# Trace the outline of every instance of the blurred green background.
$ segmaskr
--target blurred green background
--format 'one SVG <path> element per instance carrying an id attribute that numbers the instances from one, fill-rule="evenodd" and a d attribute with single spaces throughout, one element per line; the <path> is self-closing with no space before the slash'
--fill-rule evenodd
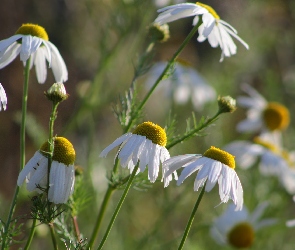
<path id="1" fill-rule="evenodd" d="M 138 58 L 147 46 L 147 27 L 157 16 L 157 8 L 152 0 L 79 0 L 53 0 L 49 1 L 27 0 L 21 1 L 1 0 L 0 31 L 0 40 L 11 37 L 22 23 L 35 23 L 44 27 L 48 33 L 50 41 L 56 45 L 65 61 L 69 72 L 69 80 L 64 84 L 71 97 L 59 106 L 58 117 L 55 124 L 55 134 L 69 137 L 77 152 L 76 164 L 84 168 L 84 187 L 91 200 L 78 216 L 81 231 L 86 238 L 90 237 L 94 221 L 107 186 L 107 174 L 111 171 L 115 151 L 105 159 L 98 158 L 100 151 L 123 133 L 112 111 L 112 106 L 118 103 L 118 99 L 130 86 Z M 250 46 L 249 52 L 237 42 L 238 50 L 237 54 L 219 64 L 220 48 L 212 49 L 208 42 L 198 43 L 195 36 L 179 57 L 189 62 L 199 71 L 216 90 L 218 95 L 230 95 L 235 98 L 241 94 L 240 85 L 245 82 L 255 87 L 267 100 L 281 102 L 289 108 L 292 120 L 295 106 L 295 2 L 291 0 L 212 0 L 203 2 L 213 7 L 223 20 L 227 21 L 237 29 L 239 34 Z M 186 184 L 179 187 L 173 182 L 166 190 L 160 181 L 141 191 L 131 190 L 124 204 L 104 249 L 173 249 L 177 248 L 190 213 L 199 193 L 193 192 L 193 177 Z M 18 57 L 14 62 L 0 71 L 0 80 L 6 91 L 8 99 L 8 109 L 0 114 L 0 180 L 1 218 L 5 221 L 19 171 L 19 113 L 21 109 L 23 78 L 23 66 Z M 295 205 L 276 179 L 260 177 L 255 170 L 244 171 L 237 169 L 245 194 L 245 202 L 251 212 L 260 201 L 269 200 L 271 204 L 265 216 L 279 218 L 280 224 L 262 231 L 252 249 L 294 249 L 294 229 L 285 229 L 284 221 L 295 217 Z M 51 107 L 43 93 L 55 82 L 50 68 L 46 83 L 42 85 L 37 83 L 34 69 L 31 69 L 28 108 L 29 113 L 26 152 L 28 160 L 47 137 L 48 123 Z M 215 125 L 206 130 L 207 136 L 196 138 L 177 146 L 170 151 L 171 156 L 185 153 L 202 153 L 211 145 L 222 147 L 229 142 L 242 137 L 235 130 L 236 123 L 245 117 L 245 111 L 239 108 L 235 113 L 222 115 Z M 208 229 L 214 217 L 221 214 L 227 205 L 214 206 L 220 203 L 216 187 L 211 193 L 205 194 L 184 249 L 221 249 L 210 237 Z M 168 60 L 179 46 L 191 29 L 192 17 L 170 23 L 170 41 L 156 46 L 154 61 Z M 161 102 L 165 101 L 162 96 L 153 95 L 147 104 L 143 120 L 150 120 L 164 127 L 170 107 L 160 107 Z M 178 134 L 184 132 L 185 120 L 192 115 L 193 106 L 189 103 L 183 106 L 174 106 L 173 113 L 177 115 Z M 52 249 L 47 230 L 39 226 L 31 249 Z M 29 195 L 22 186 L 22 193 L 17 205 L 17 215 L 29 214 L 30 202 Z M 292 151 L 294 147 L 294 121 L 283 135 L 285 146 Z M 213 103 L 205 106 L 204 110 L 195 114 L 197 118 L 214 115 L 217 109 L 217 104 Z M 100 236 L 104 230 L 121 193 L 119 190 L 112 198 Z M 139 97 L 145 93 L 145 76 L 138 78 Z"/>

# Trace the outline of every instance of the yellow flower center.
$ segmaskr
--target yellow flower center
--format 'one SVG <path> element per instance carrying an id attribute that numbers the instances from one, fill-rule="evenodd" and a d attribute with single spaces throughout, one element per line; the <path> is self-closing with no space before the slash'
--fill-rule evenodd
<path id="1" fill-rule="evenodd" d="M 166 133 L 164 129 L 158 125 L 151 122 L 144 122 L 136 127 L 136 128 L 133 132 L 133 134 L 144 136 L 155 144 L 166 147 L 167 139 Z"/>
<path id="2" fill-rule="evenodd" d="M 276 146 L 270 143 L 265 141 L 258 137 L 255 137 L 253 140 L 253 142 L 262 146 L 266 148 L 275 153 L 278 153 L 279 150 L 278 149 Z"/>
<path id="3" fill-rule="evenodd" d="M 66 166 L 75 164 L 74 163 L 75 159 L 76 156 L 74 148 L 70 141 L 63 137 L 55 137 L 54 140 L 54 150 L 52 160 L 65 164 Z M 49 152 L 49 144 L 50 143 L 46 142 L 41 146 L 40 151 L 43 155 L 47 157 L 46 152 Z"/>
<path id="4" fill-rule="evenodd" d="M 253 228 L 249 223 L 245 222 L 241 222 L 233 227 L 230 231 L 227 236 L 229 244 L 237 248 L 246 248 L 251 246 L 254 240 L 255 233 Z"/>
<path id="5" fill-rule="evenodd" d="M 202 155 L 204 156 L 220 162 L 228 166 L 233 169 L 235 169 L 235 163 L 234 156 L 225 151 L 222 150 L 213 146 L 212 146 Z"/>
<path id="6" fill-rule="evenodd" d="M 196 4 L 208 10 L 211 15 L 212 13 L 212 15 L 215 19 L 219 20 L 220 18 L 218 14 L 216 12 L 211 6 L 198 2 L 196 2 Z"/>
<path id="7" fill-rule="evenodd" d="M 282 130 L 286 128 L 289 124 L 290 120 L 290 117 L 288 109 L 284 106 L 278 103 L 272 102 L 270 102 L 266 108 L 263 113 L 263 118 L 266 125 L 268 129 L 272 131 L 277 130 Z"/>
<path id="8" fill-rule="evenodd" d="M 49 40 L 48 35 L 44 28 L 38 25 L 27 23 L 28 24 L 23 24 L 16 32 L 16 34 L 29 35 L 41 38 L 42 39 L 47 41 Z"/>

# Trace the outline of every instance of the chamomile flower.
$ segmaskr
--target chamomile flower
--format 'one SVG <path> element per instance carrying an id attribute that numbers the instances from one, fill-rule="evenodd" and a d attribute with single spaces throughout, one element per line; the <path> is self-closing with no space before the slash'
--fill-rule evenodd
<path id="1" fill-rule="evenodd" d="M 159 172 L 159 168 L 162 163 L 170 157 L 169 151 L 165 148 L 167 141 L 165 130 L 158 125 L 151 122 L 144 122 L 136 127 L 132 133 L 127 133 L 118 138 L 101 152 L 100 157 L 104 157 L 114 148 L 120 145 L 117 156 L 120 161 L 121 167 L 130 169 L 130 174 L 138 163 L 139 165 L 139 171 L 144 172 L 145 168 L 148 167 L 148 178 L 151 182 L 155 182 L 158 176 Z"/>
<path id="2" fill-rule="evenodd" d="M 237 102 L 239 106 L 243 107 L 248 109 L 247 114 L 247 118 L 239 123 L 238 122 L 237 129 L 240 132 L 273 132 L 271 133 L 280 132 L 287 128 L 290 122 L 290 117 L 288 109 L 283 105 L 279 103 L 275 102 L 267 102 L 267 100 L 248 84 L 243 84 L 242 89 L 250 96 L 248 97 L 243 96 L 237 98 Z"/>
<path id="3" fill-rule="evenodd" d="M 202 22 L 198 29 L 199 35 L 197 39 L 200 43 L 208 39 L 209 44 L 214 48 L 219 46 L 222 50 L 221 57 L 220 61 L 223 61 L 224 57 L 229 57 L 236 54 L 237 48 L 231 37 L 233 37 L 239 41 L 246 49 L 250 49 L 249 48 L 248 44 L 241 39 L 237 34 L 237 32 L 231 25 L 224 21 L 220 19 L 219 15 L 218 15 L 213 8 L 207 5 L 197 2 L 196 4 L 190 3 L 186 3 L 178 4 L 162 8 L 158 10 L 159 15 L 154 22 L 161 24 L 168 23 L 186 17 L 195 16 L 193 21 L 193 25 L 197 25 L 199 21 L 199 16 L 202 16 Z"/>
<path id="4" fill-rule="evenodd" d="M 209 102 L 216 100 L 216 93 L 214 89 L 207 82 L 189 63 L 183 60 L 178 59 L 175 64 L 175 68 L 172 74 L 169 78 L 164 79 L 157 89 L 156 91 L 163 91 L 166 96 L 172 96 L 175 103 L 182 105 L 186 103 L 190 100 L 196 110 L 202 110 L 204 105 Z M 158 62 L 153 66 L 148 74 L 148 77 L 146 81 L 146 86 L 150 87 L 154 84 L 156 80 L 161 74 L 166 66 L 166 63 L 162 62 Z"/>
<path id="5" fill-rule="evenodd" d="M 274 175 L 280 177 L 283 172 L 288 168 L 288 165 L 282 154 L 280 147 L 268 141 L 262 137 L 254 137 L 253 142 L 247 141 L 235 141 L 230 143 L 224 147 L 224 149 L 235 156 L 236 162 L 240 168 L 247 169 L 251 167 L 258 161 L 258 165 L 261 173 L 265 175 Z"/>
<path id="6" fill-rule="evenodd" d="M 56 204 L 62 203 L 66 203 L 69 197 L 73 192 L 74 188 L 75 174 L 74 166 L 75 156 L 75 151 L 72 144 L 64 137 L 56 137 L 54 140 L 54 149 L 51 168 L 50 167 L 49 181 L 48 200 Z M 47 141 L 41 147 L 28 162 L 18 176 L 17 185 L 20 187 L 25 180 L 27 184 L 27 190 L 31 192 L 32 191 L 42 192 L 46 190 L 48 181 L 48 154 L 49 146 Z"/>
<path id="7" fill-rule="evenodd" d="M 214 147 L 210 147 L 203 155 L 182 155 L 171 158 L 164 162 L 163 169 L 164 187 L 168 186 L 171 179 L 171 174 L 182 167 L 184 168 L 181 173 L 177 181 L 177 185 L 182 184 L 185 179 L 195 172 L 198 171 L 194 184 L 194 190 L 197 191 L 201 187 L 205 185 L 205 191 L 210 192 L 218 181 L 219 187 L 219 193 L 221 202 L 226 203 L 230 198 L 236 206 L 236 210 L 241 210 L 243 206 L 243 190 L 239 179 L 234 169 L 235 167 L 235 163 L 234 156 L 224 151 Z"/>
<path id="8" fill-rule="evenodd" d="M 3 110 L 6 110 L 7 102 L 7 98 L 6 93 L 1 83 L 0 84 L 0 110 L 1 112 L 3 106 Z"/>
<path id="9" fill-rule="evenodd" d="M 64 61 L 55 45 L 48 40 L 48 36 L 44 28 L 38 25 L 27 23 L 29 24 L 24 24 L 17 30 L 15 35 L 7 39 L 0 41 L 0 70 L 9 64 L 20 54 L 20 60 L 25 64 L 27 60 L 31 57 L 31 61 L 30 69 L 35 64 L 35 68 L 38 82 L 40 83 L 44 83 L 46 79 L 47 75 L 47 71 L 46 60 L 52 69 L 56 82 L 63 82 L 67 81 L 68 77 L 68 72 Z"/>
<path id="10" fill-rule="evenodd" d="M 254 213 L 249 213 L 245 205 L 241 211 L 234 211 L 234 207 L 231 203 L 225 212 L 219 217 L 215 219 L 211 228 L 211 236 L 218 244 L 223 245 L 229 245 L 235 248 L 248 248 L 254 243 L 255 235 L 260 228 L 266 227 L 272 225 L 276 223 L 276 219 L 260 219 L 268 205 L 268 203 L 264 202 L 259 205 L 253 212 Z"/>

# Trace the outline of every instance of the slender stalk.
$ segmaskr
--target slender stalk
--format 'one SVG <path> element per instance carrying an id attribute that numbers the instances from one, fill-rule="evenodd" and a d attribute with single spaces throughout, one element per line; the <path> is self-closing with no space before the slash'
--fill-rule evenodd
<path id="1" fill-rule="evenodd" d="M 53 223 L 49 223 L 48 225 L 50 230 L 52 240 L 54 249 L 57 250 L 58 250 L 58 246 L 55 234 Z"/>
<path id="2" fill-rule="evenodd" d="M 187 237 L 189 232 L 194 219 L 195 213 L 196 215 L 197 210 L 202 198 L 205 191 L 205 189 L 206 183 L 205 183 L 201 191 L 195 204 L 191 214 L 188 222 L 185 229 L 182 239 L 178 248 L 178 250 L 180 250 L 182 249 Z"/>
<path id="3" fill-rule="evenodd" d="M 88 245 L 89 249 L 92 249 L 94 243 L 99 231 L 103 217 L 104 217 L 110 198 L 112 194 L 115 190 L 115 189 L 110 186 L 109 186 L 106 193 L 105 194 L 100 210 L 98 216 L 96 220 L 95 226 L 93 230 L 93 232 Z"/>
<path id="4" fill-rule="evenodd" d="M 30 65 L 31 57 L 29 57 L 29 58 L 26 62 L 26 64 L 24 70 L 24 84 L 23 89 L 22 110 L 22 117 L 21 121 L 20 138 L 20 171 L 24 168 L 25 164 L 25 133 L 26 119 L 27 109 L 28 91 L 29 79 Z M 5 225 L 3 237 L 2 242 L 2 249 L 4 249 L 7 247 L 6 244 L 9 227 L 13 216 L 19 191 L 19 186 L 16 186 L 16 187 L 13 199 L 11 205 L 7 221 Z"/>
<path id="5" fill-rule="evenodd" d="M 35 231 L 36 225 L 36 221 L 38 220 L 34 219 L 33 218 L 33 223 L 31 227 L 30 233 L 26 244 L 24 250 L 28 250 L 30 247 Z"/>
<path id="6" fill-rule="evenodd" d="M 97 248 L 98 250 L 102 249 L 103 246 L 111 230 L 115 220 L 125 199 L 131 186 L 133 180 L 138 169 L 139 165 L 138 163 L 132 172 L 132 173 L 128 181 L 124 191 L 118 203 L 114 213 L 110 221 L 106 231 L 100 244 L 98 248 Z"/>
<path id="7" fill-rule="evenodd" d="M 50 171 L 52 163 L 52 159 L 54 151 L 54 140 L 53 136 L 54 130 L 54 122 L 56 118 L 57 114 L 57 109 L 59 102 L 53 102 L 52 111 L 50 116 L 49 125 L 49 137 L 48 141 L 49 145 L 49 152 L 45 152 L 48 154 L 48 159 L 47 178 L 47 189 L 46 191 L 48 196 L 50 185 L 49 187 L 50 181 Z M 51 216 L 51 202 L 49 202 L 47 203 L 48 209 L 48 213 L 49 219 Z"/>
<path id="8" fill-rule="evenodd" d="M 125 132 L 127 132 L 131 127 L 134 120 L 134 116 L 135 118 L 137 115 L 144 106 L 147 101 L 155 89 L 167 73 L 170 68 L 173 64 L 176 59 L 194 35 L 198 29 L 199 25 L 196 25 L 191 31 L 182 43 L 178 49 L 174 54 L 167 64 L 161 75 L 158 78 L 152 87 L 141 102 L 134 113 L 125 129 Z"/>
<path id="9" fill-rule="evenodd" d="M 77 219 L 77 216 L 72 216 L 72 220 L 75 231 L 76 236 L 78 243 L 80 240 L 80 232 Z"/>

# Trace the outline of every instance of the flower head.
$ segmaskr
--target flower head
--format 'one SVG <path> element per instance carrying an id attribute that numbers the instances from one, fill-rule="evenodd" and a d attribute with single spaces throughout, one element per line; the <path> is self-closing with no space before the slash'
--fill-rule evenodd
<path id="1" fill-rule="evenodd" d="M 256 232 L 260 229 L 264 227 L 269 226 L 275 223 L 277 221 L 274 219 L 269 219 L 259 220 L 268 205 L 267 203 L 261 203 L 254 211 L 251 215 L 244 205 L 242 211 L 234 211 L 234 205 L 230 204 L 224 214 L 219 217 L 215 219 L 211 228 L 211 235 L 214 240 L 218 243 L 222 245 L 229 245 L 235 248 L 249 248 L 253 244 Z"/>
<path id="2" fill-rule="evenodd" d="M 144 172 L 147 165 L 148 169 L 148 177 L 151 182 L 155 182 L 158 176 L 159 170 L 159 166 L 166 160 L 170 157 L 169 151 L 165 148 L 167 141 L 165 130 L 159 126 L 151 122 L 144 122 L 136 127 L 136 129 L 131 133 L 127 133 L 118 138 L 101 152 L 100 157 L 104 157 L 115 147 L 120 145 L 117 155 L 123 168 L 127 167 L 132 172 L 135 166 L 139 161 L 139 168 L 140 172 Z"/>
<path id="3" fill-rule="evenodd" d="M 51 101 L 56 103 L 61 102 L 67 99 L 68 97 L 68 93 L 67 95 L 65 87 L 63 83 L 54 83 L 50 88 L 49 90 L 45 92 L 46 97 Z"/>
<path id="4" fill-rule="evenodd" d="M 6 110 L 7 104 L 7 98 L 6 93 L 1 83 L 0 84 L 0 111 L 2 110 L 2 106 L 3 106 L 3 110 Z"/>
<path id="5" fill-rule="evenodd" d="M 225 96 L 221 97 L 218 97 L 219 112 L 222 113 L 230 112 L 231 113 L 235 111 L 236 109 L 236 100 L 229 96 Z"/>
<path id="6" fill-rule="evenodd" d="M 175 69 L 170 77 L 163 80 L 163 83 L 158 86 L 157 90 L 159 91 L 164 90 L 165 94 L 169 96 L 173 96 L 173 100 L 178 104 L 186 104 L 190 99 L 193 105 L 196 110 L 202 110 L 204 105 L 208 102 L 212 101 L 216 99 L 216 93 L 213 87 L 211 87 L 208 83 L 194 68 L 191 64 L 183 60 L 178 59 L 175 64 Z M 159 76 L 160 76 L 166 65 L 166 63 L 162 62 L 157 62 L 151 69 L 148 75 L 146 83 L 147 86 L 151 87 Z"/>
<path id="7" fill-rule="evenodd" d="M 74 166 L 75 156 L 75 151 L 72 144 L 64 137 L 56 137 L 54 140 L 54 150 L 52 158 L 52 164 L 50 169 L 49 180 L 48 200 L 56 204 L 62 203 L 66 203 L 69 197 L 72 193 L 74 189 L 75 173 Z M 48 171 L 48 156 L 49 146 L 47 141 L 41 147 L 28 162 L 20 173 L 17 182 L 20 187 L 25 180 L 26 182 L 28 191 L 36 191 L 40 192 L 44 191 L 47 187 Z"/>
<path id="8" fill-rule="evenodd" d="M 267 132 L 265 131 L 274 132 L 278 132 L 283 130 L 287 128 L 290 121 L 290 117 L 289 112 L 287 108 L 281 104 L 276 102 L 267 102 L 265 98 L 249 85 L 245 84 L 241 87 L 250 97 L 240 97 L 237 99 L 238 105 L 239 105 L 248 109 L 247 114 L 247 118 L 239 123 L 237 126 L 237 130 L 240 132 Z"/>
<path id="9" fill-rule="evenodd" d="M 203 155 L 182 155 L 170 158 L 170 159 L 164 162 L 163 167 L 164 186 L 167 187 L 171 179 L 170 174 L 183 166 L 184 169 L 178 179 L 177 185 L 183 184 L 181 183 L 194 172 L 198 171 L 194 184 L 194 190 L 197 191 L 200 187 L 205 185 L 205 191 L 210 192 L 218 180 L 220 200 L 225 203 L 231 198 L 236 206 L 236 210 L 241 210 L 243 205 L 243 190 L 239 179 L 234 169 L 235 167 L 235 163 L 234 156 L 224 151 L 214 147 L 210 147 Z"/>
<path id="10" fill-rule="evenodd" d="M 56 82 L 65 82 L 68 78 L 68 74 L 66 66 L 63 59 L 60 54 L 57 48 L 48 40 L 48 36 L 44 28 L 38 25 L 27 23 L 29 24 L 24 24 L 17 30 L 16 34 L 9 38 L 4 40 L 0 41 L 0 69 L 3 68 L 9 64 L 20 54 L 20 60 L 25 64 L 27 60 L 31 57 L 31 61 L 30 69 L 34 64 L 36 71 L 37 79 L 39 83 L 44 83 L 46 79 L 47 75 L 47 71 L 46 60 L 49 64 L 49 67 L 52 67 L 53 72 Z"/>
<path id="11" fill-rule="evenodd" d="M 221 48 L 222 52 L 220 61 L 223 61 L 224 57 L 229 57 L 236 54 L 237 48 L 235 44 L 232 39 L 232 37 L 236 38 L 246 49 L 250 49 L 249 48 L 248 44 L 243 41 L 237 34 L 237 32 L 231 25 L 224 21 L 220 19 L 219 15 L 215 11 L 213 8 L 207 5 L 197 2 L 196 4 L 190 3 L 186 3 L 178 4 L 166 7 L 158 10 L 160 13 L 154 22 L 161 24 L 168 23 L 186 17 L 195 16 L 193 21 L 193 25 L 197 25 L 199 21 L 199 16 L 202 16 L 202 22 L 198 29 L 199 35 L 197 39 L 200 43 L 208 39 L 209 44 L 214 48 L 219 46 Z"/>
<path id="12" fill-rule="evenodd" d="M 258 165 L 261 173 L 265 175 L 270 175 L 281 176 L 284 171 L 289 167 L 286 161 L 282 156 L 280 147 L 276 145 L 269 140 L 265 139 L 262 135 L 261 137 L 255 137 L 253 142 L 247 141 L 235 141 L 230 143 L 224 147 L 225 150 L 236 156 L 236 161 L 238 166 L 244 169 L 247 169 L 251 167 L 258 161 Z"/>

